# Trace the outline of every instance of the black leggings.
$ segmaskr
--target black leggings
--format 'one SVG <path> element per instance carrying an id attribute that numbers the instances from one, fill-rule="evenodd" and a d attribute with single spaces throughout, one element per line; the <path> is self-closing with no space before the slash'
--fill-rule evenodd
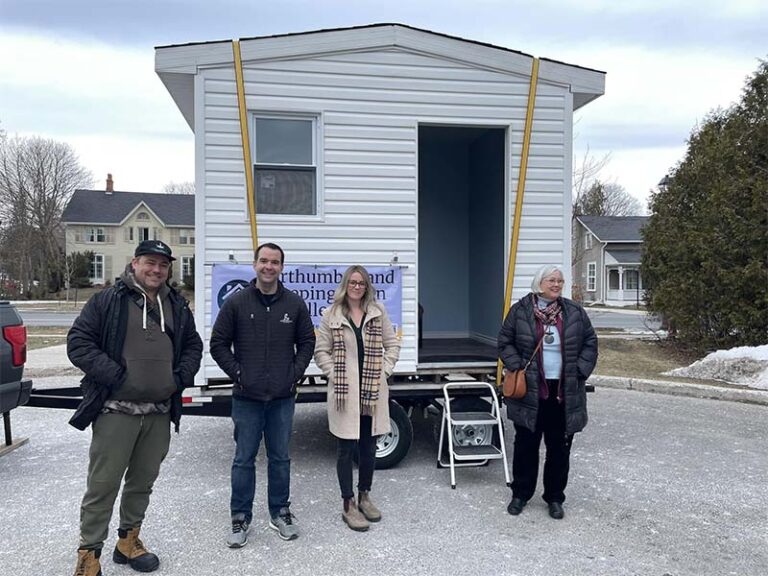
<path id="1" fill-rule="evenodd" d="M 372 436 L 372 416 L 360 416 L 360 440 L 346 439 L 338 439 L 337 450 L 337 472 L 342 498 L 354 498 L 353 483 L 353 454 L 359 449 L 358 463 L 359 467 L 358 491 L 370 491 L 372 483 L 375 463 L 376 443 L 376 437 Z"/>

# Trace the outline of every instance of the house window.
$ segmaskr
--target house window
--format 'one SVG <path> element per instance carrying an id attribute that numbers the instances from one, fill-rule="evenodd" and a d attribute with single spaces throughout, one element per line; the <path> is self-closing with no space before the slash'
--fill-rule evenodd
<path id="1" fill-rule="evenodd" d="M 128 227 L 123 230 L 125 230 L 124 234 L 125 234 L 124 238 L 126 242 L 134 242 L 134 228 L 132 227 Z"/>
<path id="2" fill-rule="evenodd" d="M 587 291 L 596 291 L 596 262 L 589 262 L 587 265 Z"/>
<path id="3" fill-rule="evenodd" d="M 150 228 L 146 227 L 139 227 L 138 229 L 137 227 L 138 235 L 138 240 L 139 242 L 147 240 L 150 240 Z"/>
<path id="4" fill-rule="evenodd" d="M 102 284 L 104 281 L 104 255 L 100 254 L 94 254 L 90 267 L 90 281 L 95 284 Z"/>
<path id="5" fill-rule="evenodd" d="M 588 232 L 585 235 L 585 249 L 588 250 L 592 248 L 592 234 Z"/>
<path id="6" fill-rule="evenodd" d="M 88 242 L 93 243 L 102 243 L 106 242 L 106 237 L 105 233 L 104 228 L 98 227 L 99 228 L 94 227 L 89 229 L 88 238 Z"/>
<path id="7" fill-rule="evenodd" d="M 182 245 L 194 245 L 195 243 L 194 229 L 179 229 L 179 238 L 178 243 Z"/>
<path id="8" fill-rule="evenodd" d="M 624 290 L 637 290 L 639 286 L 639 270 L 626 270 L 623 275 L 624 283 Z"/>
<path id="9" fill-rule="evenodd" d="M 609 290 L 619 290 L 620 285 L 619 284 L 619 273 L 617 269 L 613 269 L 609 271 Z"/>
<path id="10" fill-rule="evenodd" d="M 144 221 L 149 220 L 149 215 L 145 212 L 140 212 L 139 214 L 138 212 L 136 219 Z"/>
<path id="11" fill-rule="evenodd" d="M 264 117 L 256 116 L 254 120 L 254 175 L 256 211 L 263 214 L 312 215 L 317 214 L 317 203 L 316 180 L 317 176 L 315 144 L 316 122 L 314 118 L 280 117 Z"/>
<path id="12" fill-rule="evenodd" d="M 181 276 L 182 282 L 186 278 L 194 274 L 193 263 L 194 257 L 190 256 L 182 256 L 181 259 Z"/>

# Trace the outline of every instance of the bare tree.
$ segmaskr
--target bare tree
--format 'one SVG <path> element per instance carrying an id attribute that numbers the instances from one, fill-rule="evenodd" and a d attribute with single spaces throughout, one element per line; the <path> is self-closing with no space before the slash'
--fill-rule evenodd
<path id="1" fill-rule="evenodd" d="M 573 183 L 572 194 L 573 204 L 575 205 L 577 201 L 592 185 L 598 177 L 600 173 L 607 165 L 610 161 L 610 152 L 598 158 L 591 153 L 588 146 L 580 160 L 574 158 L 573 169 Z"/>
<path id="2" fill-rule="evenodd" d="M 91 174 L 81 166 L 76 154 L 70 145 L 41 137 L 9 137 L 0 138 L 0 219 L 3 229 L 0 257 L 4 264 L 22 284 L 23 291 L 28 292 L 36 281 L 44 289 L 60 275 L 63 263 L 61 215 L 66 204 L 76 188 L 90 188 L 93 181 Z"/>
<path id="3" fill-rule="evenodd" d="M 179 182 L 171 181 L 163 186 L 162 192 L 168 194 L 174 194 L 195 195 L 195 183 L 190 181 Z"/>
<path id="4" fill-rule="evenodd" d="M 613 182 L 604 183 L 596 179 L 588 189 L 574 199 L 574 216 L 583 215 L 608 216 L 624 216 L 641 215 L 643 211 L 640 201 L 627 192 L 623 186 Z"/>

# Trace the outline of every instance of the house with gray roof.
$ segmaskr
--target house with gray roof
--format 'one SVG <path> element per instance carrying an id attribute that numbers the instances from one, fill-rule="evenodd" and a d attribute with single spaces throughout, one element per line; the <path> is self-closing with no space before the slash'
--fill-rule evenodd
<path id="1" fill-rule="evenodd" d="M 622 305 L 639 304 L 642 300 L 643 283 L 640 268 L 642 245 L 643 241 L 641 230 L 648 220 L 647 216 L 577 216 L 573 228 L 573 259 L 572 263 L 573 291 L 575 296 L 580 295 L 584 303 L 601 303 L 611 305 Z"/>
<path id="2" fill-rule="evenodd" d="M 67 255 L 79 252 L 95 252 L 91 267 L 90 281 L 95 285 L 103 285 L 116 279 L 131 260 L 136 246 L 142 240 L 161 240 L 170 246 L 176 259 L 171 279 L 181 282 L 183 278 L 194 274 L 193 261 L 195 246 L 195 195 L 185 195 L 115 191 L 111 173 L 107 179 L 106 190 L 76 190 L 61 216 L 65 229 L 65 251 Z"/>

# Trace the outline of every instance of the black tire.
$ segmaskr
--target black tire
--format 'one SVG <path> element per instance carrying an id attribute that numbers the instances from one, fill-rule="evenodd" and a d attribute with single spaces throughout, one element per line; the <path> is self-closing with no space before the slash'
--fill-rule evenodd
<path id="1" fill-rule="evenodd" d="M 377 444 L 376 463 L 376 469 L 385 469 L 393 467 L 399 463 L 407 454 L 413 441 L 413 428 L 409 416 L 403 407 L 395 401 L 391 400 L 389 402 L 391 433 L 380 436 Z"/>
<path id="2" fill-rule="evenodd" d="M 453 432 L 460 435 L 460 441 L 475 441 L 481 444 L 486 444 L 489 442 L 496 447 L 500 447 L 500 442 L 498 428 L 494 425 L 489 425 L 480 430 L 473 426 L 467 427 L 467 430 L 458 430 Z M 491 412 L 491 403 L 483 398 L 476 396 L 468 396 L 464 397 L 458 397 L 451 400 L 451 409 L 452 413 L 463 412 Z M 433 435 L 436 443 L 439 441 L 440 428 L 443 416 L 442 409 L 434 420 Z M 443 441 L 442 452 L 447 459 L 448 442 L 447 436 Z M 479 461 L 478 465 L 487 465 L 488 461 Z M 438 467 L 441 467 L 441 463 L 438 463 Z"/>

